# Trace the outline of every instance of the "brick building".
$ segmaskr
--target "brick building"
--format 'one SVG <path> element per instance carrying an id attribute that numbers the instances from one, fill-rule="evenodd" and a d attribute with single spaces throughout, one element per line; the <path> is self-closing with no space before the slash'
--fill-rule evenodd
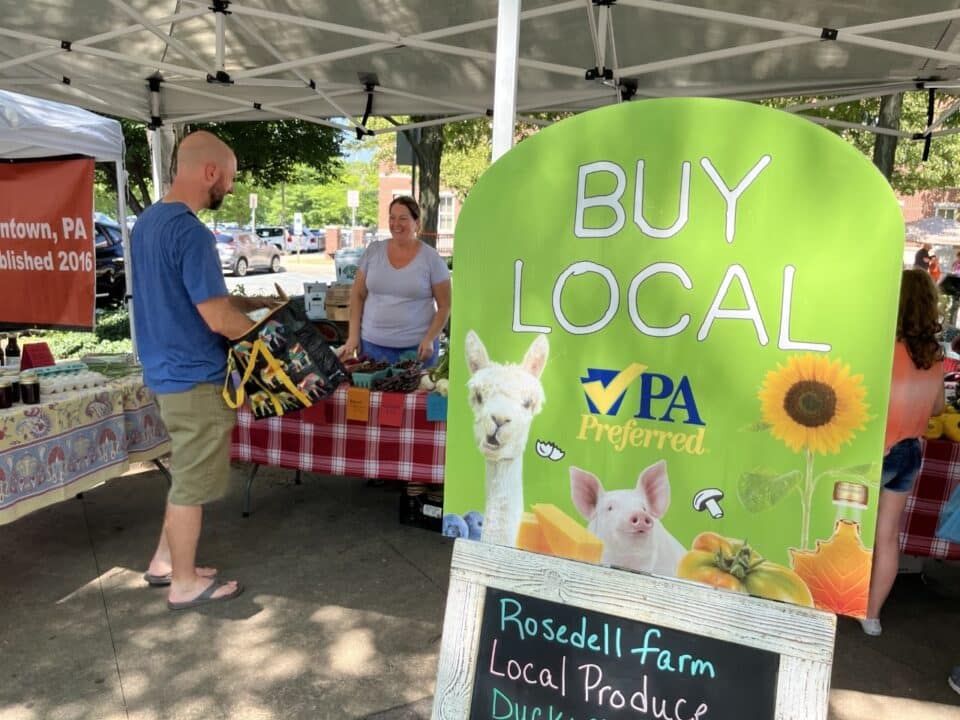
<path id="1" fill-rule="evenodd" d="M 392 163 L 381 163 L 379 168 L 378 187 L 378 224 L 377 235 L 379 239 L 389 237 L 389 205 L 395 197 L 403 195 L 415 195 L 413 191 L 413 181 L 410 173 Z M 441 186 L 438 225 L 437 249 L 443 255 L 450 255 L 453 251 L 453 232 L 462 204 L 455 193 Z"/>
<path id="2" fill-rule="evenodd" d="M 947 188 L 943 189 L 921 191 L 914 195 L 907 196 L 901 195 L 897 196 L 903 211 L 905 223 L 909 223 L 926 218 L 936 216 L 960 219 L 960 188 Z"/>

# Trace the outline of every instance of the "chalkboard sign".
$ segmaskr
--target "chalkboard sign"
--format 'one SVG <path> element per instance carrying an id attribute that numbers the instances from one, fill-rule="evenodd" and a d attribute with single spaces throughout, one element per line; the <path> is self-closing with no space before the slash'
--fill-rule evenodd
<path id="1" fill-rule="evenodd" d="M 682 580 L 639 574 L 476 542 L 456 540 L 432 717 L 439 720 L 826 720 L 836 618 L 832 614 L 742 595 Z"/>
<path id="2" fill-rule="evenodd" d="M 678 720 L 722 719 L 739 720 L 773 720 L 779 657 L 776 653 L 517 594 L 490 588 L 486 591 L 470 719 L 479 720 L 494 718 L 560 717 L 569 720 L 637 715 Z"/>

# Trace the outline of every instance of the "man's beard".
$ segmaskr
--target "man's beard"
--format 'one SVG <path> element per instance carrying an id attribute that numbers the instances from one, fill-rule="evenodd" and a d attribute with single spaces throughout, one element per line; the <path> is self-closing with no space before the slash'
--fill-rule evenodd
<path id="1" fill-rule="evenodd" d="M 225 196 L 218 188 L 215 187 L 210 189 L 209 194 L 209 199 L 207 208 L 214 211 L 218 210 L 221 206 Z"/>

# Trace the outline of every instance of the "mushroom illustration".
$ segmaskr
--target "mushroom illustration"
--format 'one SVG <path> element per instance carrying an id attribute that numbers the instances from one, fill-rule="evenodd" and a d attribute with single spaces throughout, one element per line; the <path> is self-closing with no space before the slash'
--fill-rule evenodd
<path id="1" fill-rule="evenodd" d="M 719 488 L 708 488 L 700 491 L 696 494 L 693 500 L 693 506 L 696 511 L 700 512 L 707 510 L 713 519 L 718 519 L 723 517 L 723 510 L 720 506 L 718 501 L 724 497 L 724 493 Z"/>

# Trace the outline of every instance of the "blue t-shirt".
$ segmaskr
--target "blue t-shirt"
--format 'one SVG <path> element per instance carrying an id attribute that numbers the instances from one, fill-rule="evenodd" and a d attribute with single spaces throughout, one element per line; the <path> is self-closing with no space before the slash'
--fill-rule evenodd
<path id="1" fill-rule="evenodd" d="M 226 363 L 226 339 L 209 329 L 196 307 L 199 303 L 228 294 L 213 235 L 185 204 L 157 202 L 139 216 L 132 232 L 131 247 L 133 278 L 134 329 L 146 385 L 156 393 L 182 392 L 202 383 L 224 383 Z"/>

